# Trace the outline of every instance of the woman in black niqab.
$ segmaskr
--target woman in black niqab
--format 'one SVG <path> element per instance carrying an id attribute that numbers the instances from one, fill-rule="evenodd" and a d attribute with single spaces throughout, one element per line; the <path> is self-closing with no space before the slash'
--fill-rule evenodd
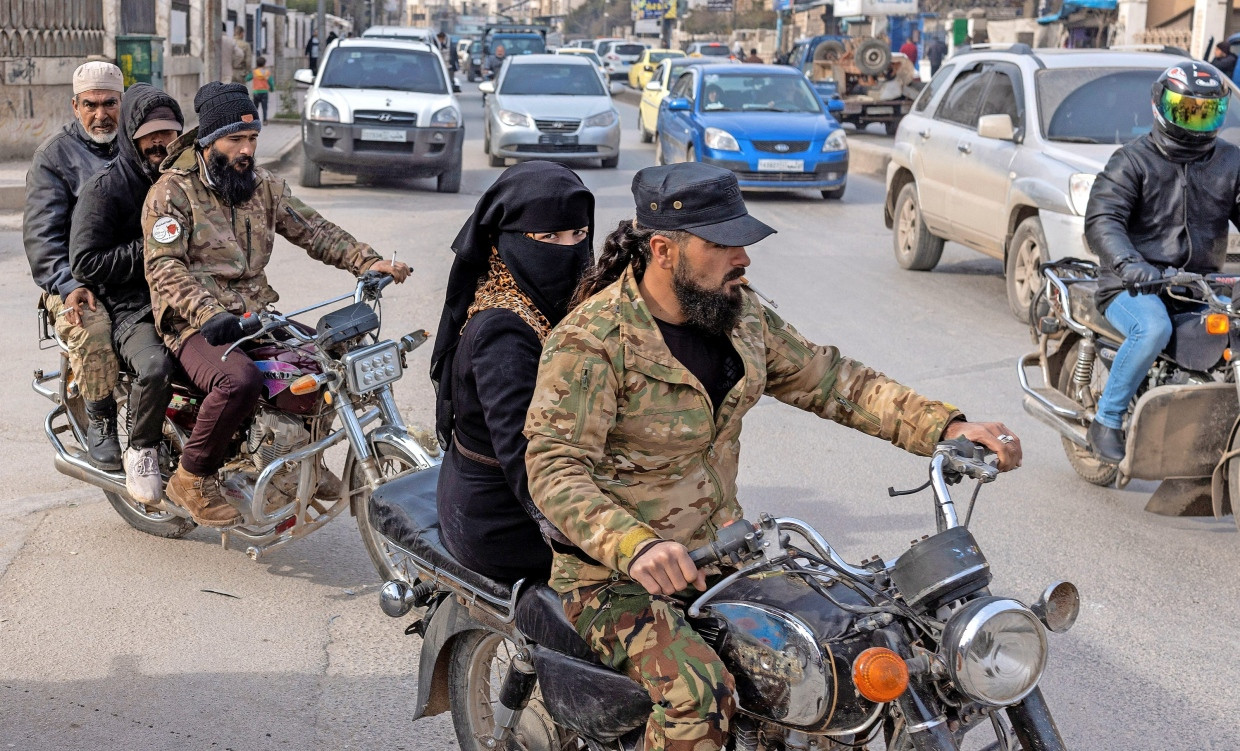
<path id="1" fill-rule="evenodd" d="M 594 197 L 570 168 L 536 160 L 507 169 L 486 192 L 452 245 L 455 253 L 431 365 L 431 376 L 437 392 L 435 429 L 446 451 L 437 491 L 442 540 L 463 565 L 499 581 L 546 577 L 552 556 L 543 536 L 558 537 L 531 500 L 526 483 L 524 421 L 533 392 L 542 345 L 553 326 L 565 316 L 576 285 L 591 262 Z"/>

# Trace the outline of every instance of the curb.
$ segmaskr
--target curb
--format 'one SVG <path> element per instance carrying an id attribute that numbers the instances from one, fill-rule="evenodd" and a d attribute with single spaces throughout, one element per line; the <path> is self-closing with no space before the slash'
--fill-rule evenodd
<path id="1" fill-rule="evenodd" d="M 301 144 L 301 136 L 299 131 L 297 136 L 292 138 L 273 155 L 260 161 L 256 161 L 256 165 L 268 170 L 273 171 L 287 164 L 291 159 L 294 153 Z"/>

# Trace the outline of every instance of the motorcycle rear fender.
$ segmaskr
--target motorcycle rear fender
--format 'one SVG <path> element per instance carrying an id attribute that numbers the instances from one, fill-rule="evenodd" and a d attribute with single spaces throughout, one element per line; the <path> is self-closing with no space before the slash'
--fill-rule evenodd
<path id="1" fill-rule="evenodd" d="M 1227 449 L 1233 426 L 1240 412 L 1235 384 L 1226 383 L 1162 385 L 1143 394 L 1137 403 L 1130 422 L 1126 457 L 1120 469 L 1127 476 L 1140 479 L 1159 480 L 1170 478 L 1210 478 L 1220 458 Z"/>
<path id="2" fill-rule="evenodd" d="M 556 723 L 598 741 L 612 741 L 645 724 L 652 710 L 652 702 L 646 691 L 629 677 L 598 664 L 573 657 L 536 645 L 533 649 L 533 658 L 545 707 Z"/>
<path id="3" fill-rule="evenodd" d="M 471 616 L 466 608 L 453 597 L 447 597 L 430 615 L 422 639 L 417 695 L 413 720 L 450 711 L 449 694 L 449 661 L 453 643 L 458 636 L 464 633 L 486 628 Z"/>

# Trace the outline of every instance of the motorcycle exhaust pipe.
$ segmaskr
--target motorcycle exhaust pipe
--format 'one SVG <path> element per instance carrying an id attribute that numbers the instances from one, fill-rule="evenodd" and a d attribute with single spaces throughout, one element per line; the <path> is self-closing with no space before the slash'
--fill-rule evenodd
<path id="1" fill-rule="evenodd" d="M 123 473 L 115 473 L 99 469 L 82 460 L 63 451 L 59 450 L 54 459 L 55 469 L 62 474 L 124 497 L 128 497 Z"/>
<path id="2" fill-rule="evenodd" d="M 1088 442 L 1085 429 L 1074 423 L 1068 422 L 1053 412 L 1040 400 L 1027 395 L 1023 398 L 1023 405 L 1026 412 L 1081 447 L 1088 448 Z"/>

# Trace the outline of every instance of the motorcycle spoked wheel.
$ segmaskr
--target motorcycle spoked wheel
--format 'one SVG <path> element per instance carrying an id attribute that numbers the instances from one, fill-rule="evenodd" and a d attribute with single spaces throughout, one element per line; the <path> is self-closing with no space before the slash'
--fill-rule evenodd
<path id="1" fill-rule="evenodd" d="M 411 583 L 417 580 L 416 573 L 409 571 L 407 566 L 400 563 L 382 536 L 371 524 L 369 518 L 370 489 L 360 462 L 353 461 L 344 480 L 349 497 L 352 511 L 355 517 L 364 546 L 383 582 L 397 579 Z M 418 467 L 418 463 L 409 454 L 389 444 L 381 443 L 375 445 L 379 474 L 384 478 L 390 478 Z"/>
<path id="2" fill-rule="evenodd" d="M 103 490 L 108 501 L 120 516 L 135 529 L 151 535 L 171 539 L 181 538 L 197 526 L 192 520 L 133 501 L 129 497 Z M 118 406 L 118 437 L 122 449 L 127 448 L 132 417 L 128 410 L 129 382 L 122 381 L 116 389 L 115 396 Z M 165 485 L 175 469 L 174 455 L 179 455 L 179 446 L 174 434 L 165 420 L 164 427 L 164 436 L 159 452 L 161 474 Z"/>
<path id="3" fill-rule="evenodd" d="M 1118 472 L 1118 466 L 1103 461 L 1087 449 L 1078 445 L 1066 437 L 1061 437 L 1063 448 L 1069 462 L 1078 475 L 1089 483 L 1100 486 L 1109 486 L 1115 482 Z M 1079 338 L 1071 347 L 1063 361 L 1059 375 L 1057 387 L 1059 391 L 1075 401 L 1080 401 L 1072 397 L 1073 379 L 1073 370 L 1081 343 Z M 1095 405 L 1103 390 L 1109 375 L 1109 369 L 1103 357 L 1095 357 L 1091 382 L 1089 386 Z"/>
<path id="4" fill-rule="evenodd" d="M 458 637 L 451 653 L 449 671 L 449 698 L 455 732 L 462 751 L 491 751 L 487 743 L 493 734 L 495 709 L 498 705 L 500 689 L 512 658 L 518 648 L 502 634 L 473 630 Z M 558 728 L 545 709 L 539 689 L 537 685 L 504 749 L 527 751 L 565 751 L 579 749 L 577 734 Z"/>

